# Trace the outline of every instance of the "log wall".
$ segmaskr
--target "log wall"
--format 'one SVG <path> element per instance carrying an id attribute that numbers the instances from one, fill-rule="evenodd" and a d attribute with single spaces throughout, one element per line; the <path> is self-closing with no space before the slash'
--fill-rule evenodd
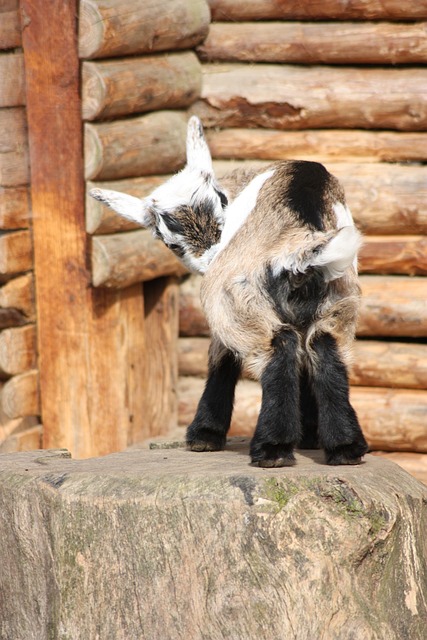
<path id="1" fill-rule="evenodd" d="M 24 65 L 18 0 L 8 0 L 0 5 L 0 452 L 40 448 L 42 431 L 38 401 L 36 327 L 35 320 L 33 254 L 31 223 L 30 174 Z"/>
<path id="2" fill-rule="evenodd" d="M 278 3 L 271 0 L 210 0 L 213 21 L 206 40 L 196 49 L 203 64 L 203 91 L 189 112 L 199 115 L 208 128 L 207 135 L 218 176 L 245 164 L 266 165 L 272 161 L 294 158 L 321 161 L 342 181 L 356 223 L 366 237 L 359 257 L 363 298 L 351 373 L 352 398 L 372 449 L 427 453 L 427 278 L 427 163 L 427 86 L 424 80 L 427 51 L 425 47 L 426 3 L 368 2 L 310 1 Z M 179 420 L 184 425 L 192 418 L 206 373 L 209 330 L 200 308 L 197 278 L 192 277 L 181 286 L 179 359 L 180 381 Z M 244 380 L 238 390 L 232 433 L 250 435 L 255 424 L 260 400 L 260 388 L 254 381 Z"/>

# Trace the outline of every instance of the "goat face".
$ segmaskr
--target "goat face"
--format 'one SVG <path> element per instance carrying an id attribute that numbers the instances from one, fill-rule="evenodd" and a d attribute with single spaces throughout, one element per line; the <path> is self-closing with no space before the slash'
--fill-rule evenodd
<path id="1" fill-rule="evenodd" d="M 216 181 L 213 171 L 211 156 L 204 135 L 202 126 L 198 118 L 194 116 L 189 121 L 187 131 L 187 163 L 184 169 L 155 190 L 150 196 L 141 199 L 115 191 L 100 189 L 91 189 L 90 195 L 110 207 L 120 215 L 152 230 L 154 236 L 162 240 L 190 270 L 204 273 L 216 252 L 216 246 L 219 242 L 224 223 L 225 213 L 228 202 L 227 196 Z"/>

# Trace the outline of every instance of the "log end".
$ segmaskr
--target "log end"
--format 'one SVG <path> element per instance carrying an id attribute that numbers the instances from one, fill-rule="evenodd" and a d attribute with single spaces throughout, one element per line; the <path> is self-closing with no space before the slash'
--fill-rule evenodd
<path id="1" fill-rule="evenodd" d="M 101 114 L 105 104 L 106 94 L 106 87 L 105 82 L 102 76 L 99 72 L 96 64 L 88 62 L 84 62 L 82 69 L 82 116 L 84 120 L 95 120 Z"/>
<path id="2" fill-rule="evenodd" d="M 97 178 L 101 172 L 103 167 L 103 147 L 96 128 L 90 124 L 86 124 L 84 128 L 84 154 L 85 178 L 89 180 Z"/>
<path id="3" fill-rule="evenodd" d="M 102 45 L 104 38 L 105 27 L 101 12 L 96 2 L 92 0 L 80 0 L 78 48 L 79 58 L 88 58 L 95 57 Z"/>

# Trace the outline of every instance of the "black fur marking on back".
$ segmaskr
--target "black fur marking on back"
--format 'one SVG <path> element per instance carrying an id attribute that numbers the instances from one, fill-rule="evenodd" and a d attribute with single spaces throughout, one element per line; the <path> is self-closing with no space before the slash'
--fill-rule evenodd
<path id="1" fill-rule="evenodd" d="M 294 161 L 292 165 L 289 182 L 286 190 L 285 197 L 293 211 L 297 214 L 302 224 L 307 225 L 313 229 L 321 231 L 325 230 L 324 219 L 325 199 L 325 195 L 329 185 L 331 177 L 323 165 L 317 162 L 303 161 Z"/>
<path id="2" fill-rule="evenodd" d="M 297 274 L 284 270 L 278 275 L 274 275 L 270 265 L 266 268 L 265 277 L 265 289 L 274 306 L 275 311 L 282 322 L 291 324 L 300 329 L 306 329 L 314 319 L 319 306 L 326 296 L 328 286 L 321 270 L 311 267 L 304 274 Z"/>

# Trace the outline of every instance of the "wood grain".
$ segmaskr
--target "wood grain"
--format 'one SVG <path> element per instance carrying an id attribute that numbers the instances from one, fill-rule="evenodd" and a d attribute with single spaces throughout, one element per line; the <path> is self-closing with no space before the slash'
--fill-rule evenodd
<path id="1" fill-rule="evenodd" d="M 22 327 L 16 327 L 3 330 L 0 334 L 0 375 L 5 376 L 11 376 L 22 373 L 37 366 L 36 339 L 36 330 L 35 325 L 29 325 Z"/>
<path id="2" fill-rule="evenodd" d="M 38 370 L 31 370 L 15 376 L 9 379 L 3 386 L 0 396 L 0 400 L 2 411 L 8 418 L 13 419 L 29 416 L 35 416 L 40 415 L 40 406 L 39 391 Z"/>
<path id="3" fill-rule="evenodd" d="M 7 49 L 16 48 L 21 45 L 21 27 L 18 2 L 9 2 L 4 0 L 0 6 L 0 49 Z"/>
<path id="4" fill-rule="evenodd" d="M 0 53 L 0 107 L 15 107 L 25 105 L 26 100 L 25 91 L 24 60 L 22 53 Z"/>
<path id="5" fill-rule="evenodd" d="M 32 256 L 32 244 L 31 235 L 28 230 L 22 230 L 18 231 L 12 231 L 0 236 L 0 281 L 31 269 L 33 265 Z"/>
<path id="6" fill-rule="evenodd" d="M 83 58 L 111 57 L 165 50 L 190 49 L 203 40 L 207 33 L 210 21 L 209 7 L 205 0 L 146 0 L 142 3 L 138 0 L 81 0 L 80 5 L 79 36 L 79 55 Z"/>
<path id="7" fill-rule="evenodd" d="M 384 68 L 309 66 L 262 64 L 250 65 L 231 63 L 227 64 L 205 64 L 202 97 L 191 109 L 208 127 L 258 127 L 276 129 L 338 128 L 387 129 L 406 131 L 421 131 L 427 128 L 427 92 L 424 80 L 424 70 L 420 68 L 393 69 Z"/>
<path id="8" fill-rule="evenodd" d="M 0 288 L 0 310 L 14 310 L 22 319 L 22 323 L 34 322 L 36 316 L 35 307 L 35 302 L 34 279 L 33 273 L 27 273 L 10 280 Z"/>
<path id="9" fill-rule="evenodd" d="M 202 69 L 197 57 L 192 51 L 179 53 L 94 62 L 84 62 L 82 69 L 82 110 L 84 120 L 93 120 L 117 117 L 162 109 L 186 108 L 201 94 Z"/>
<path id="10" fill-rule="evenodd" d="M 29 223 L 30 213 L 29 188 L 25 186 L 9 188 L 0 187 L 0 229 L 20 229 L 27 228 Z"/>
<path id="11" fill-rule="evenodd" d="M 380 274 L 427 275 L 427 236 L 366 236 L 362 247 L 359 254 L 359 272 L 367 274 Z"/>
<path id="12" fill-rule="evenodd" d="M 275 22 L 213 23 L 205 40 L 197 49 L 203 60 L 220 62 L 267 62 L 278 63 L 285 62 L 309 64 L 414 64 L 427 62 L 426 23 L 399 24 L 374 22 L 336 22 L 315 23 L 305 22 Z"/>

